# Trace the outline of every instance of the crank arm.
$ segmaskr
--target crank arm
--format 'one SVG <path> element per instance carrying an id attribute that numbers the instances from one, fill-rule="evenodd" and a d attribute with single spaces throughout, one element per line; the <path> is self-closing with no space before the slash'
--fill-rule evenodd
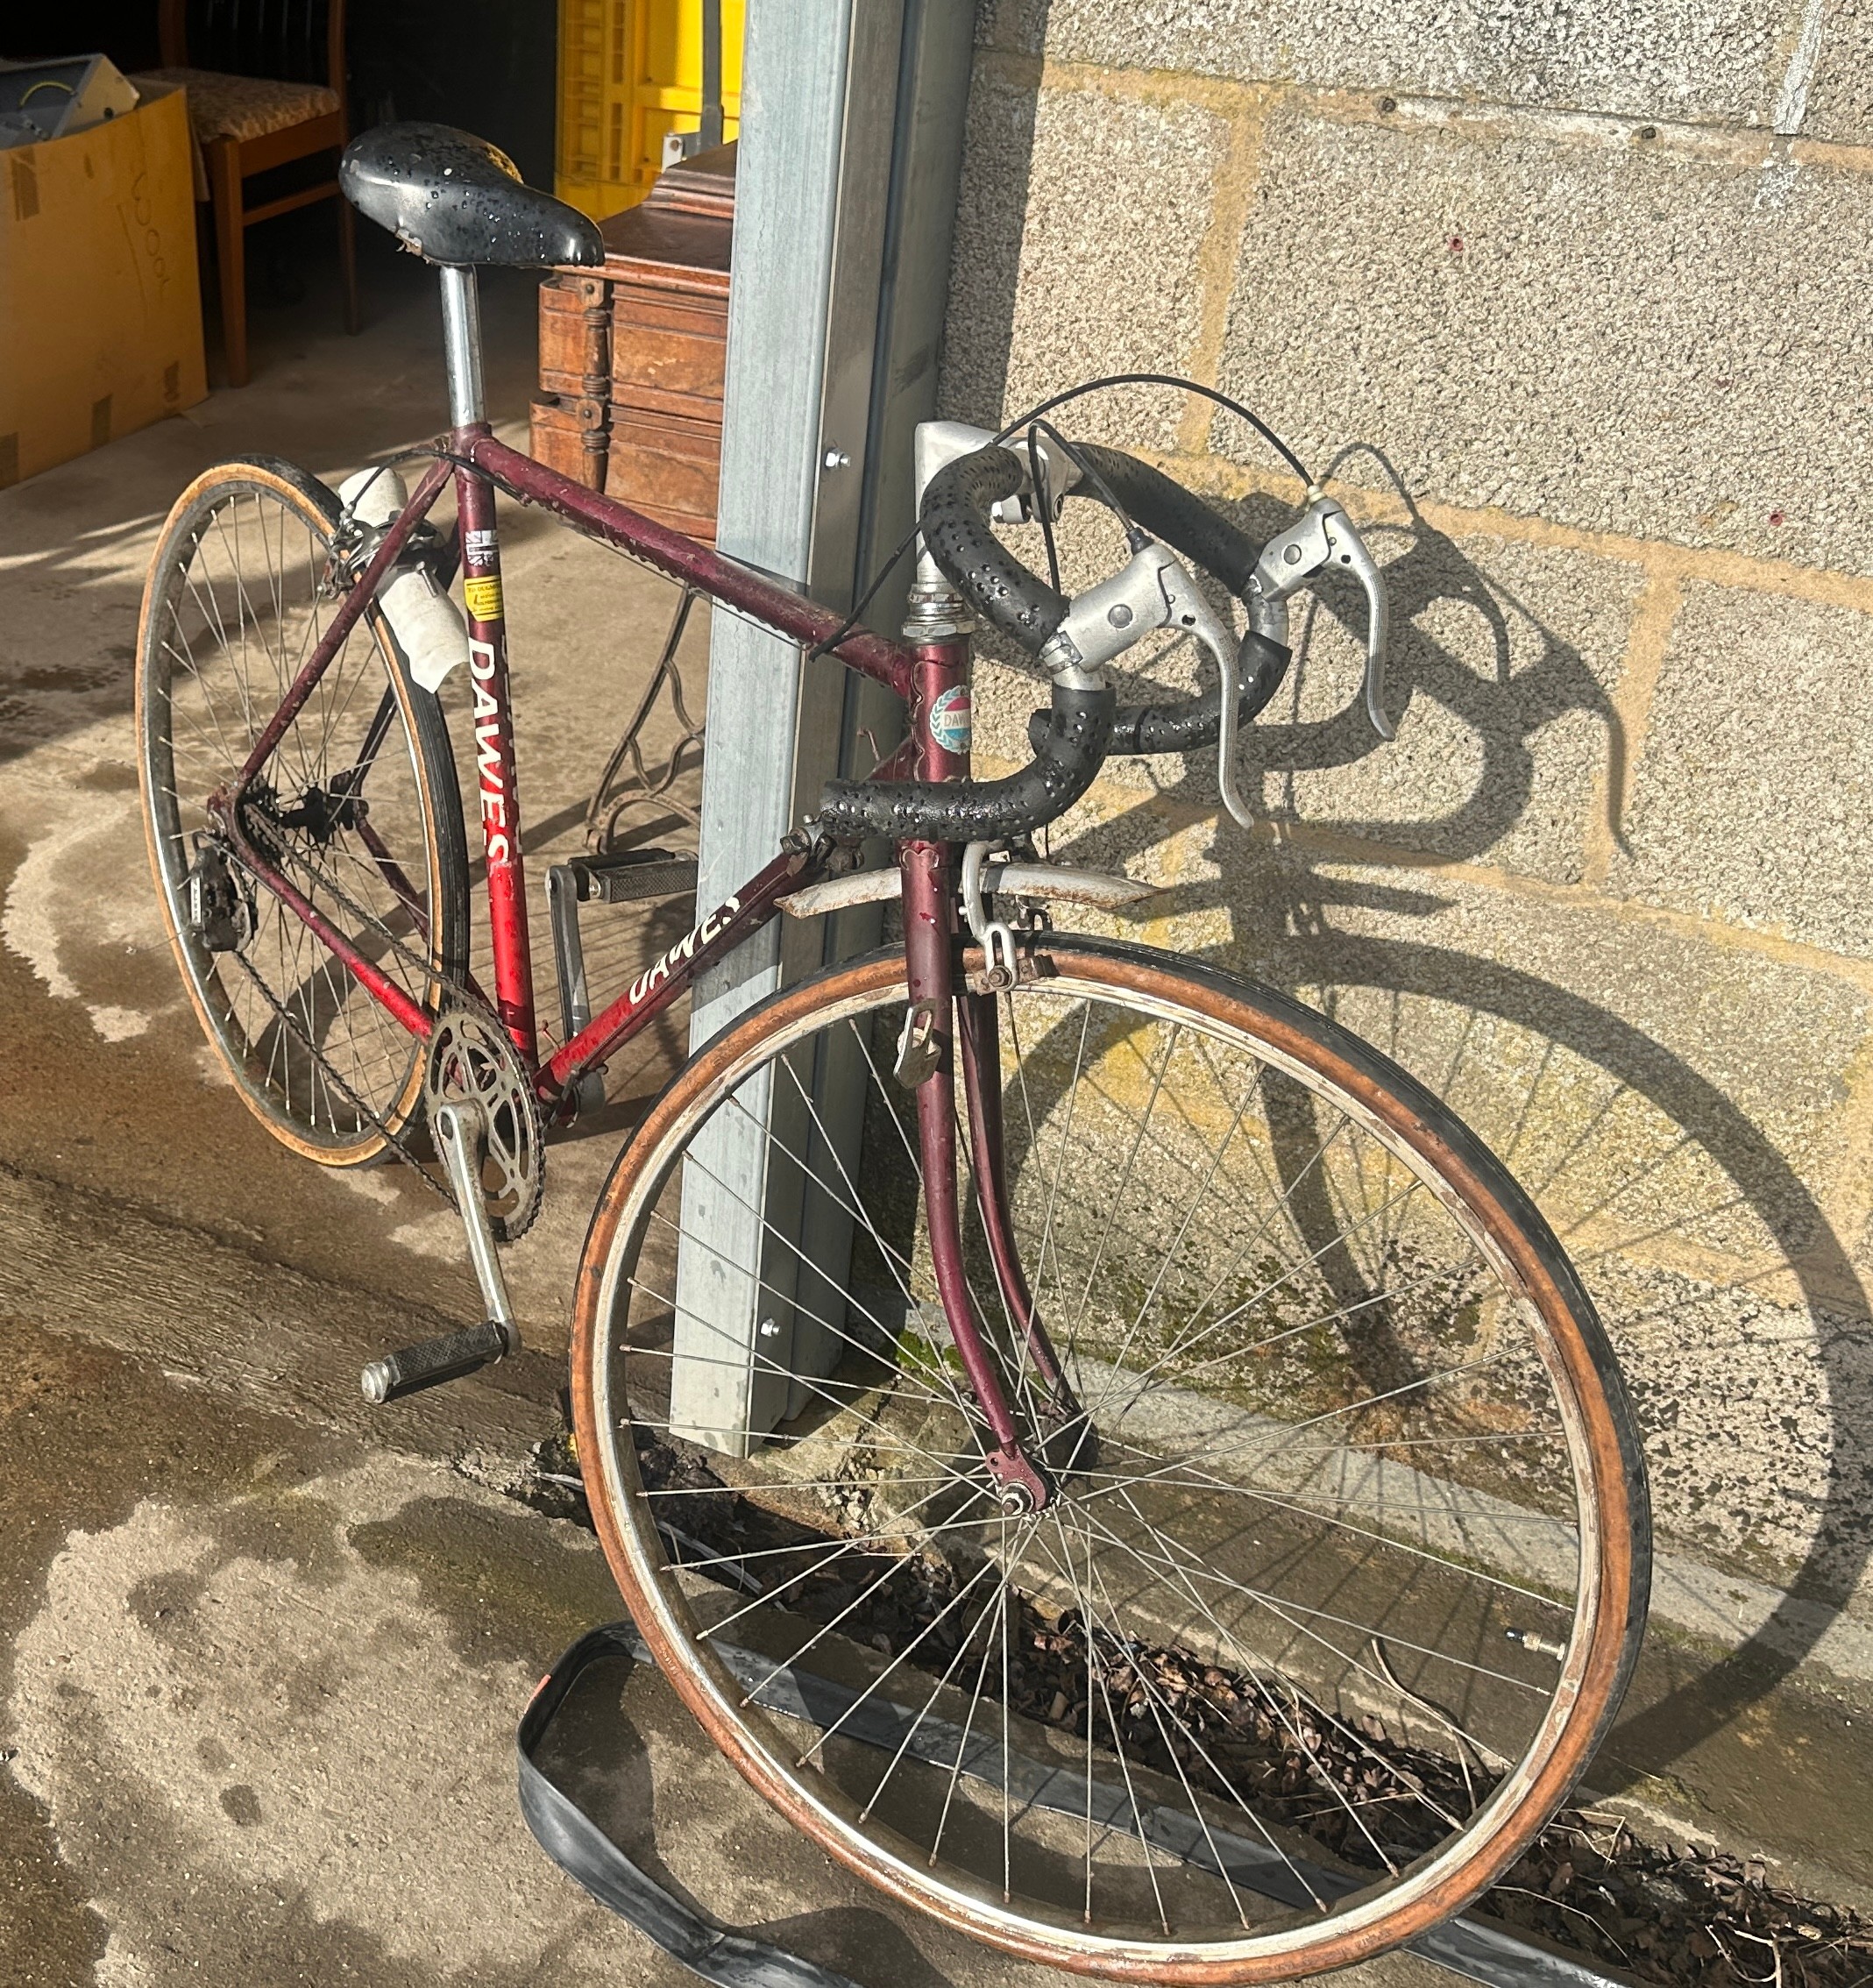
<path id="1" fill-rule="evenodd" d="M 402 1349 L 365 1367 L 360 1385 L 367 1400 L 380 1404 L 465 1375 L 520 1349 L 520 1338 L 477 1174 L 477 1148 L 486 1129 L 481 1107 L 472 1103 L 448 1103 L 436 1106 L 430 1119 L 463 1220 L 470 1256 L 481 1291 L 486 1316 L 483 1324 Z"/>
<path id="2" fill-rule="evenodd" d="M 436 1104 L 430 1118 L 462 1218 L 472 1264 L 479 1286 L 487 1318 L 507 1328 L 518 1345 L 518 1331 L 486 1208 L 478 1166 L 478 1147 L 487 1128 L 480 1105 L 469 1102 Z"/>

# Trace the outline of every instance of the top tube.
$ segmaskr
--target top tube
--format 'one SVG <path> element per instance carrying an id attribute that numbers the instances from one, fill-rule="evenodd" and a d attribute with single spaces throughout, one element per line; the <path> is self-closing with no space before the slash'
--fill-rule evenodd
<path id="1" fill-rule="evenodd" d="M 828 643 L 845 624 L 841 615 L 785 588 L 681 533 L 563 475 L 500 441 L 485 424 L 454 430 L 437 449 L 470 464 L 512 497 L 550 510 L 583 533 L 641 559 L 668 576 L 810 648 Z M 848 667 L 885 685 L 908 702 L 913 687 L 914 655 L 900 644 L 869 630 L 855 630 L 825 651 Z"/>

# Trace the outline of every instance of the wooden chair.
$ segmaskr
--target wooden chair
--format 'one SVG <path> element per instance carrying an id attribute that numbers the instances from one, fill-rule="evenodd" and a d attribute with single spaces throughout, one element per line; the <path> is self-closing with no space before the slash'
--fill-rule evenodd
<path id="1" fill-rule="evenodd" d="M 249 377 L 246 330 L 245 235 L 254 224 L 323 200 L 337 200 L 347 331 L 359 330 L 353 213 L 337 185 L 336 157 L 349 138 L 345 80 L 344 0 L 160 0 L 160 67 L 153 76 L 186 86 L 193 129 L 202 154 L 215 225 L 225 357 L 231 386 L 245 386 Z M 323 152 L 334 153 L 333 177 L 248 207 L 244 185 L 252 176 Z"/>

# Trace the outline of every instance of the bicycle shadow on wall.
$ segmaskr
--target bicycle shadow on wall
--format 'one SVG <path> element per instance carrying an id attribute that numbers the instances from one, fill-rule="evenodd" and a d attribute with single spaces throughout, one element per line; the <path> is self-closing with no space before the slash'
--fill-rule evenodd
<path id="1" fill-rule="evenodd" d="M 1654 1621 L 1686 1622 L 1701 1607 L 1678 1553 L 1787 1592 L 1791 1601 L 1714 1665 L 1656 1635 L 1626 1710 L 1588 1779 L 1610 1794 L 1660 1774 L 1733 1722 L 1811 1656 L 1867 1570 L 1873 1462 L 1867 1296 L 1841 1239 L 1762 1123 L 1693 1061 L 1581 986 L 1623 984 L 1616 938 L 1586 931 L 1596 912 L 1476 897 L 1462 879 L 1374 880 L 1375 842 L 1394 861 L 1501 862 L 1505 844 L 1539 865 L 1549 773 L 1536 741 L 1552 728 L 1591 726 L 1621 792 L 1624 741 L 1608 694 L 1579 650 L 1409 507 L 1407 524 L 1368 535 L 1386 569 L 1394 628 L 1387 702 L 1401 736 L 1387 746 L 1371 732 L 1359 694 L 1364 599 L 1331 587 L 1296 623 L 1291 679 L 1243 742 L 1241 788 L 1266 829 L 1252 840 L 1218 813 L 1212 764 L 1163 759 L 1149 798 L 1052 848 L 1056 859 L 1117 870 L 1178 834 L 1223 875 L 1178 885 L 1150 911 L 1175 919 L 1225 913 L 1228 934 L 1195 948 L 1332 1013 L 1429 1083 L 1497 1151 L 1543 1207 L 1595 1295 L 1628 1376 L 1652 1467 L 1658 1530 Z M 1536 919 L 1494 959 L 1429 927 L 1480 915 Z M 1258 543 L 1287 522 L 1292 508 L 1257 497 L 1233 508 Z M 1384 803 L 1410 806 L 1428 788 L 1441 812 L 1387 820 Z M 1400 1349 L 1372 1345 L 1369 1360 L 1390 1372 Z M 1190 824 L 1217 823 L 1206 849 L 1191 846 Z M 1297 1123 L 1288 1143 L 1304 1153 L 1314 1133 Z M 1351 1260 L 1329 1265 L 1344 1281 L 1360 1274 Z"/>

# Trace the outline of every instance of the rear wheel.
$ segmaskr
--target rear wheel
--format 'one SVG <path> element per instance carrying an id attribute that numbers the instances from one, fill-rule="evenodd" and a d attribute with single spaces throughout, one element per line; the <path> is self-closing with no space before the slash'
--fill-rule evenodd
<path id="1" fill-rule="evenodd" d="M 573 1366 L 580 1454 L 607 1557 L 660 1667 L 748 1781 L 831 1854 L 901 1899 L 1036 1962 L 1117 1977 L 1193 1983 L 1269 1981 L 1344 1964 L 1406 1940 L 1459 1908 L 1508 1868 L 1566 1793 L 1614 1714 L 1643 1627 L 1648 1543 L 1643 1467 L 1615 1366 L 1589 1303 L 1546 1225 L 1501 1166 L 1414 1080 L 1320 1015 L 1268 990 L 1137 949 L 1047 938 L 1029 980 L 997 1001 L 1008 1196 L 1018 1255 L 1087 1422 L 1061 1434 L 960 1163 L 974 1310 L 1053 1485 L 1039 1513 L 1009 1516 L 987 1466 L 987 1435 L 936 1302 L 910 1097 L 889 1075 L 907 997 L 901 955 L 843 967 L 766 1003 L 697 1054 L 651 1111 L 602 1195 L 579 1274 Z"/>
<path id="2" fill-rule="evenodd" d="M 240 865 L 204 810 L 208 796 L 233 779 L 339 605 L 327 568 L 339 501 L 325 485 L 287 463 L 257 458 L 217 465 L 195 479 L 173 508 L 150 568 L 139 632 L 137 711 L 146 833 L 156 884 L 182 976 L 201 1022 L 246 1104 L 285 1145 L 325 1165 L 352 1166 L 377 1158 L 421 1109 L 424 1046 L 392 1019 L 298 917 Z M 361 952 L 432 1013 L 467 967 L 467 868 L 458 786 L 438 700 L 414 684 L 380 610 L 362 616 L 251 788 L 246 826 L 286 876 Z"/>

